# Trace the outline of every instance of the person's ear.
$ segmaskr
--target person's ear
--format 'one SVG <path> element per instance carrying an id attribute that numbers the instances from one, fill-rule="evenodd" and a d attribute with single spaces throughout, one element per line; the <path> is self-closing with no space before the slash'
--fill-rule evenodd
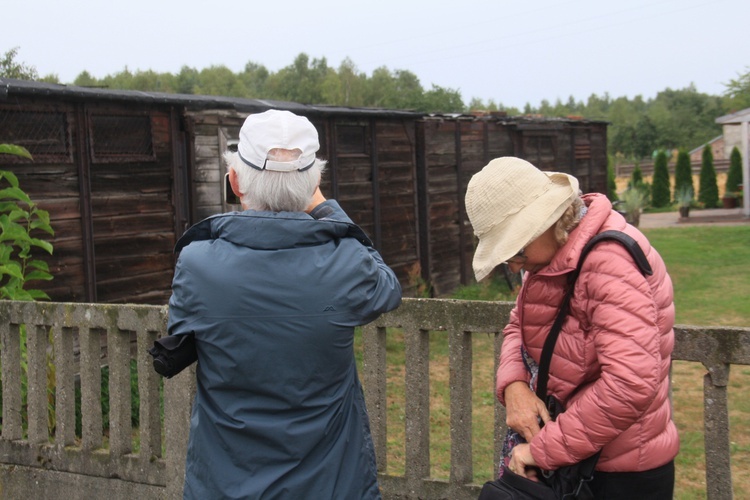
<path id="1" fill-rule="evenodd" d="M 229 181 L 233 192 L 238 198 L 242 199 L 242 194 L 239 188 L 239 185 L 237 175 L 233 168 L 230 167 L 228 170 L 229 177 Z"/>

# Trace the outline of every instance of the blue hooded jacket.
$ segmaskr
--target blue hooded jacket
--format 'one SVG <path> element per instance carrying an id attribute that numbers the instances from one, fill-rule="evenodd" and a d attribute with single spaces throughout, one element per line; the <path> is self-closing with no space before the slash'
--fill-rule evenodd
<path id="1" fill-rule="evenodd" d="M 191 499 L 241 498 L 246 499 L 380 499 L 375 460 L 368 419 L 353 353 L 353 329 L 400 305 L 402 291 L 394 272 L 387 267 L 362 230 L 355 226 L 333 199 L 320 204 L 311 214 L 246 211 L 212 216 L 189 229 L 176 245 L 179 255 L 174 277 L 168 328 L 170 335 L 194 333 L 198 352 L 197 391 L 192 413 L 186 468 L 184 497 Z"/>

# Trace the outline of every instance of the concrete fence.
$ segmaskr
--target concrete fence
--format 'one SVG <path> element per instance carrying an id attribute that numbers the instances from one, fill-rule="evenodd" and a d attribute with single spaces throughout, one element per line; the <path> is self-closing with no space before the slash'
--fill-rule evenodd
<path id="1" fill-rule="evenodd" d="M 2 433 L 0 437 L 0 498 L 84 498 L 88 499 L 181 498 L 190 409 L 195 390 L 194 367 L 163 384 L 153 370 L 146 350 L 156 338 L 165 334 L 167 309 L 159 306 L 40 303 L 0 301 L 0 339 L 2 351 Z M 431 299 L 405 299 L 401 307 L 363 328 L 363 377 L 383 493 L 385 499 L 475 499 L 481 486 L 474 483 L 472 440 L 472 337 L 480 333 L 493 335 L 495 360 L 502 342 L 502 327 L 507 321 L 512 304 Z M 704 384 L 705 447 L 707 496 L 712 499 L 732 498 L 727 390 L 730 364 L 750 365 L 750 329 L 678 326 L 674 359 L 700 362 L 707 368 Z M 430 331 L 448 336 L 450 415 L 450 472 L 448 481 L 430 478 Z M 394 330 L 403 333 L 405 358 L 405 422 L 387 422 L 387 376 L 386 339 Z M 387 426 L 405 425 L 405 463 L 403 476 L 386 474 Z M 140 402 L 138 430 L 131 425 L 131 362 L 134 358 L 137 369 L 137 390 Z M 499 459 L 499 452 L 505 429 L 503 407 L 495 404 L 495 464 Z M 102 413 L 102 364 L 108 365 L 109 410 Z M 80 408 L 80 435 L 76 431 L 76 408 Z"/>

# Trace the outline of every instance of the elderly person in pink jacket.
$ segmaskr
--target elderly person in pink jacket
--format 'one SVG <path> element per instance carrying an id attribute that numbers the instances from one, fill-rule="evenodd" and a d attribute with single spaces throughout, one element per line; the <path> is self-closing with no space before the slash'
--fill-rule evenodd
<path id="1" fill-rule="evenodd" d="M 596 498 L 672 499 L 674 481 L 674 459 L 680 446 L 669 399 L 669 372 L 674 340 L 674 310 L 672 285 L 663 260 L 644 235 L 613 210 L 610 201 L 602 194 L 580 195 L 577 179 L 564 173 L 543 172 L 521 158 L 505 157 L 493 160 L 470 180 L 466 196 L 466 210 L 479 241 L 473 262 L 476 279 L 483 280 L 496 266 L 506 262 L 512 271 L 525 270 L 524 281 L 504 334 L 496 390 L 497 398 L 507 408 L 508 435 L 502 452 L 511 471 L 535 479 L 536 469 L 551 470 L 578 462 L 602 450 L 591 487 Z M 564 294 L 567 276 L 576 268 L 583 247 L 592 237 L 606 230 L 619 230 L 633 237 L 644 252 L 654 274 L 644 277 L 625 248 L 613 241 L 599 242 L 587 257 L 575 286 L 570 307 L 552 357 L 547 391 L 561 401 L 566 410 L 552 422 L 544 404 L 534 393 L 536 371 L 542 348 Z"/>

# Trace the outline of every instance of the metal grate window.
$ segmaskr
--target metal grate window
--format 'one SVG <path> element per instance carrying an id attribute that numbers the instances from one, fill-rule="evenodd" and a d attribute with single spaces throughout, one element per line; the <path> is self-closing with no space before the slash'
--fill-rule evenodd
<path id="1" fill-rule="evenodd" d="M 149 115 L 133 115 L 97 114 L 91 113 L 89 117 L 90 127 L 90 141 L 92 161 L 102 163 L 142 161 L 155 161 L 155 157 L 152 136 L 151 120 Z"/>
<path id="2" fill-rule="evenodd" d="M 36 163 L 48 161 L 65 162 L 72 162 L 70 131 L 68 113 L 60 111 L 22 111 L 4 108 L 0 108 L 0 143 L 17 145 L 26 148 L 32 155 Z M 18 163 L 31 161 L 11 155 L 3 155 L 1 161 L 5 163 Z"/>
<path id="3" fill-rule="evenodd" d="M 356 157 L 369 156 L 370 151 L 369 144 L 368 127 L 364 125 L 336 125 L 336 141 L 339 157 L 351 156 Z"/>

